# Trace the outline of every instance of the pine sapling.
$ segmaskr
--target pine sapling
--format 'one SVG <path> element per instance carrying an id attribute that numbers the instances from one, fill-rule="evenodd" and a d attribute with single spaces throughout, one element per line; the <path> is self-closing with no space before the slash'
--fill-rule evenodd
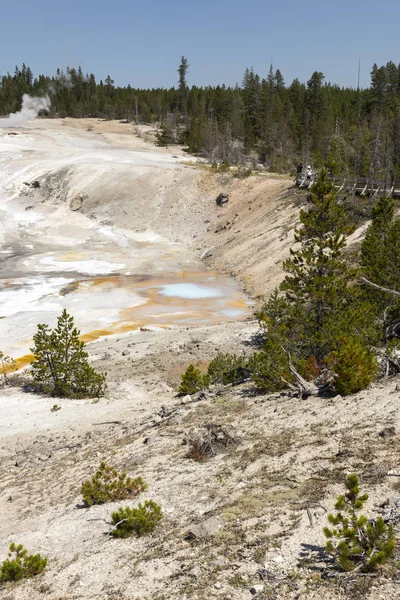
<path id="1" fill-rule="evenodd" d="M 44 571 L 47 564 L 47 558 L 43 558 L 40 554 L 33 555 L 29 555 L 27 550 L 20 544 L 11 543 L 9 547 L 8 559 L 3 562 L 0 569 L 0 581 L 5 582 L 18 581 L 22 579 L 32 577 Z"/>
<path id="2" fill-rule="evenodd" d="M 328 514 L 328 520 L 333 527 L 325 527 L 323 531 L 328 540 L 326 547 L 327 552 L 332 555 L 340 568 L 344 571 L 356 571 L 368 572 L 387 562 L 393 556 L 395 547 L 395 539 L 392 525 L 386 525 L 381 516 L 374 520 L 358 513 L 363 507 L 368 498 L 367 494 L 360 495 L 358 477 L 354 473 L 347 477 L 345 484 L 347 489 L 346 494 L 339 496 L 335 505 L 336 515 Z"/>
<path id="3" fill-rule="evenodd" d="M 181 382 L 180 386 L 178 390 L 178 394 L 183 395 L 196 393 L 198 391 L 205 389 L 209 387 L 209 376 L 201 373 L 199 369 L 195 368 L 193 364 L 190 364 L 181 378 Z"/>
<path id="4" fill-rule="evenodd" d="M 111 533 L 115 537 L 128 537 L 132 535 L 140 536 L 147 535 L 153 532 L 157 524 L 162 519 L 162 511 L 160 506 L 151 500 L 146 500 L 143 505 L 139 503 L 138 508 L 128 508 L 130 507 L 121 508 L 112 514 L 112 522 L 114 526 Z"/>
<path id="5" fill-rule="evenodd" d="M 132 479 L 124 472 L 118 473 L 116 469 L 108 465 L 104 461 L 100 464 L 99 468 L 93 477 L 82 484 L 81 491 L 84 501 L 87 506 L 131 498 L 138 496 L 141 492 L 147 489 L 147 485 L 141 477 Z"/>
<path id="6" fill-rule="evenodd" d="M 4 383 L 6 386 L 9 383 L 7 375 L 9 370 L 14 370 L 16 367 L 16 361 L 12 358 L 11 357 L 6 355 L 1 351 L 0 352 L 0 370 L 3 377 Z"/>

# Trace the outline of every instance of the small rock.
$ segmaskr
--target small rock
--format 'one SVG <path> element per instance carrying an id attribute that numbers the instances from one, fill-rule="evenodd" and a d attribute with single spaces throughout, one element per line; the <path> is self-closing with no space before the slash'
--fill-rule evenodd
<path id="1" fill-rule="evenodd" d="M 260 584 L 257 584 L 250 588 L 249 590 L 252 595 L 255 596 L 264 591 L 264 585 Z"/>
<path id="2" fill-rule="evenodd" d="M 222 192 L 217 196 L 216 200 L 216 204 L 219 206 L 221 206 L 229 201 L 229 194 L 226 192 Z"/>
<path id="3" fill-rule="evenodd" d="M 210 537 L 219 531 L 223 526 L 223 520 L 216 516 L 213 516 L 202 523 L 192 526 L 186 535 L 186 539 L 206 538 Z"/>
<path id="4" fill-rule="evenodd" d="M 201 260 L 203 260 L 207 258 L 209 258 L 213 256 L 213 252 L 214 248 L 212 247 L 210 248 L 205 250 L 200 257 Z"/>
<path id="5" fill-rule="evenodd" d="M 379 432 L 379 436 L 383 438 L 387 438 L 394 437 L 396 434 L 396 430 L 394 426 L 390 426 L 386 427 Z"/>

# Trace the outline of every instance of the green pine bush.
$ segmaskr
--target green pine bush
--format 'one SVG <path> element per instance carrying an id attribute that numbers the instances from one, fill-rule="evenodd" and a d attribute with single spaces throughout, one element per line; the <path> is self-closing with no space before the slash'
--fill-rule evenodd
<path id="1" fill-rule="evenodd" d="M 245 357 L 237 357 L 236 355 L 227 353 L 219 353 L 209 364 L 207 373 L 212 384 L 220 384 L 224 385 L 233 384 L 233 385 L 238 384 L 245 380 L 249 375 L 247 361 Z"/>
<path id="2" fill-rule="evenodd" d="M 270 392 L 278 391 L 287 386 L 286 382 L 292 379 L 289 369 L 287 357 L 279 342 L 271 337 L 267 337 L 265 341 L 263 350 L 252 355 L 249 360 L 248 365 L 251 374 L 251 378 L 257 388 L 263 391 Z"/>
<path id="3" fill-rule="evenodd" d="M 190 395 L 209 387 L 209 379 L 208 375 L 203 375 L 199 369 L 195 368 L 193 364 L 190 364 L 181 378 L 181 383 L 177 393 L 180 395 Z"/>
<path id="4" fill-rule="evenodd" d="M 0 571 L 0 581 L 5 582 L 19 581 L 23 579 L 32 577 L 44 571 L 47 564 L 47 558 L 43 558 L 40 554 L 33 555 L 29 555 L 27 550 L 20 544 L 11 543 L 9 547 L 8 559 L 7 559 L 2 563 Z"/>
<path id="5" fill-rule="evenodd" d="M 87 506 L 91 506 L 94 504 L 99 504 L 136 497 L 148 487 L 141 477 L 133 479 L 129 478 L 125 472 L 118 473 L 116 469 L 108 465 L 104 461 L 100 464 L 99 468 L 93 477 L 82 484 L 81 488 L 81 492 L 84 501 Z"/>
<path id="6" fill-rule="evenodd" d="M 367 494 L 360 495 L 358 477 L 354 473 L 347 477 L 345 484 L 347 489 L 346 494 L 338 497 L 334 508 L 338 511 L 336 515 L 328 514 L 328 520 L 333 527 L 325 527 L 323 531 L 328 540 L 326 547 L 327 552 L 333 556 L 338 566 L 344 571 L 351 571 L 356 569 L 362 572 L 370 572 L 385 563 L 393 557 L 395 548 L 395 539 L 392 525 L 386 525 L 381 516 L 374 520 L 370 520 L 364 515 L 357 514 L 363 507 L 365 502 L 368 498 Z"/>
<path id="7" fill-rule="evenodd" d="M 80 331 L 75 328 L 73 317 L 64 309 L 58 320 L 57 326 L 52 330 L 45 324 L 39 324 L 37 333 L 33 336 L 34 346 L 31 350 L 34 356 L 32 364 L 31 362 L 33 383 L 36 390 L 58 397 L 80 398 L 91 397 L 99 397 L 105 394 L 105 383 L 106 375 L 97 373 L 88 363 L 88 355 L 84 348 L 84 343 L 79 340 Z"/>
<path id="8" fill-rule="evenodd" d="M 367 350 L 359 339 L 355 338 L 347 338 L 336 352 L 331 353 L 327 360 L 333 364 L 332 369 L 335 374 L 335 388 L 337 392 L 343 395 L 354 393 L 366 388 L 377 374 L 378 370 L 376 360 L 373 354 Z"/>
<path id="9" fill-rule="evenodd" d="M 128 508 L 130 507 L 121 508 L 112 514 L 112 522 L 115 527 L 112 531 L 112 536 L 120 538 L 128 537 L 132 535 L 141 536 L 147 535 L 153 532 L 157 524 L 162 519 L 162 511 L 160 506 L 151 500 L 146 500 L 143 505 L 139 503 L 138 508 Z"/>
<path id="10" fill-rule="evenodd" d="M 1 351 L 0 352 L 0 370 L 2 373 L 3 380 L 5 385 L 8 385 L 9 381 L 7 376 L 8 372 L 16 369 L 16 361 L 12 358 L 11 357 L 6 355 Z"/>
<path id="11" fill-rule="evenodd" d="M 219 165 L 218 167 L 218 171 L 221 172 L 229 172 L 231 167 L 230 161 L 225 157 Z"/>

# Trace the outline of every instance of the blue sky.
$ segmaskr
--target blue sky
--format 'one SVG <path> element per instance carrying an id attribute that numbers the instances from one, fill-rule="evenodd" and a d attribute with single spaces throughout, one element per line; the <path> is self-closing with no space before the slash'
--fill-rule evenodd
<path id="1" fill-rule="evenodd" d="M 0 59 L 0 75 L 25 62 L 35 73 L 54 74 L 57 67 L 82 66 L 83 72 L 94 72 L 98 79 L 111 75 L 117 85 L 130 84 L 135 87 L 168 87 L 176 85 L 178 67 L 182 54 L 188 59 L 190 67 L 187 79 L 189 85 L 240 84 L 246 67 L 251 67 L 263 77 L 268 73 L 270 63 L 281 70 L 287 84 L 296 77 L 306 82 L 314 71 L 323 71 L 327 80 L 346 86 L 356 86 L 359 54 L 361 58 L 361 86 L 368 86 L 373 63 L 384 64 L 388 61 L 400 62 L 399 26 L 400 22 L 400 0 L 337 0 L 333 2 L 311 0 L 300 2 L 293 0 L 254 0 L 250 2 L 234 0 L 195 1 L 171 0 L 66 0 L 62 3 L 58 0 L 0 0 L 1 16 Z"/>

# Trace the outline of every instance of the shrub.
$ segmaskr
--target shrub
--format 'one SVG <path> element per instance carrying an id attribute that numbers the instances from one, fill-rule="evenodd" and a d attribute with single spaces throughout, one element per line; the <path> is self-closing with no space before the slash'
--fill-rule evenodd
<path id="1" fill-rule="evenodd" d="M 250 177 L 252 175 L 253 171 L 251 167 L 247 168 L 243 166 L 239 166 L 238 170 L 234 173 L 234 177 L 236 178 L 243 179 Z"/>
<path id="2" fill-rule="evenodd" d="M 162 514 L 161 507 L 152 500 L 146 500 L 143 505 L 139 503 L 138 508 L 128 508 L 130 507 L 121 508 L 112 514 L 112 522 L 115 527 L 112 531 L 112 535 L 119 538 L 128 537 L 131 535 L 141 536 L 149 534 L 153 532 L 157 524 L 162 519 Z"/>
<path id="3" fill-rule="evenodd" d="M 366 350 L 361 341 L 355 338 L 348 338 L 337 351 L 333 352 L 329 355 L 328 360 L 332 365 L 332 369 L 336 376 L 335 383 L 335 388 L 338 393 L 345 395 L 357 392 L 367 387 L 377 373 L 377 365 L 374 355 Z"/>
<path id="4" fill-rule="evenodd" d="M 137 496 L 148 487 L 141 477 L 134 479 L 129 478 L 125 472 L 118 473 L 115 468 L 108 465 L 102 461 L 99 468 L 93 477 L 82 484 L 81 491 L 85 504 L 88 506 L 125 499 Z"/>
<path id="5" fill-rule="evenodd" d="M 386 562 L 394 555 L 395 541 L 393 529 L 391 525 L 386 526 L 381 516 L 374 520 L 370 520 L 364 515 L 357 515 L 357 512 L 363 508 L 364 503 L 368 498 L 367 494 L 360 495 L 357 475 L 352 474 L 347 477 L 345 484 L 347 489 L 346 494 L 338 497 L 335 508 L 339 512 L 335 515 L 329 514 L 328 519 L 334 528 L 325 527 L 323 531 L 328 540 L 326 547 L 327 552 L 333 555 L 339 567 L 344 571 L 356 570 L 366 572 L 373 570 Z"/>
<path id="6" fill-rule="evenodd" d="M 226 427 L 212 423 L 208 423 L 204 427 L 191 431 L 188 437 L 187 441 L 189 445 L 189 450 L 188 457 L 200 462 L 215 455 L 221 450 L 225 449 L 230 446 L 234 445 L 238 442 L 233 435 L 228 431 Z"/>
<path id="7" fill-rule="evenodd" d="M 219 165 L 218 168 L 219 173 L 220 172 L 229 172 L 231 167 L 231 165 L 228 159 L 226 158 L 225 157 Z"/>
<path id="8" fill-rule="evenodd" d="M 230 384 L 238 384 L 245 380 L 249 375 L 249 370 L 247 365 L 247 361 L 245 357 L 237 357 L 236 355 L 227 353 L 225 354 L 219 353 L 209 364 L 207 373 L 210 379 L 210 382 L 214 384 L 217 383 L 225 385 Z"/>
<path id="9" fill-rule="evenodd" d="M 88 363 L 88 355 L 83 349 L 85 344 L 79 340 L 79 331 L 75 328 L 73 318 L 64 309 L 58 320 L 57 327 L 52 330 L 45 324 L 39 324 L 37 333 L 33 337 L 35 345 L 31 350 L 35 357 L 31 364 L 33 381 L 36 390 L 51 394 L 52 396 L 77 398 L 92 397 L 99 397 L 105 394 L 105 374 L 98 374 Z"/>
<path id="10" fill-rule="evenodd" d="M 284 351 L 278 342 L 271 338 L 267 338 L 265 342 L 264 348 L 261 352 L 253 354 L 249 361 L 248 366 L 250 370 L 252 379 L 257 388 L 264 391 L 271 392 L 278 391 L 286 386 L 286 381 L 291 379 L 291 375 L 289 370 L 287 357 Z"/>
<path id="11" fill-rule="evenodd" d="M 10 543 L 8 557 L 2 564 L 0 572 L 0 580 L 4 582 L 18 581 L 24 578 L 30 578 L 44 571 L 47 564 L 47 558 L 43 558 L 40 554 L 33 555 L 29 555 L 26 549 L 20 544 Z"/>
<path id="12" fill-rule="evenodd" d="M 181 378 L 181 382 L 180 386 L 178 390 L 178 394 L 182 395 L 193 394 L 201 390 L 209 387 L 209 379 L 208 375 L 203 375 L 199 369 L 195 368 L 193 364 L 190 364 Z"/>
<path id="13" fill-rule="evenodd" d="M 0 370 L 1 370 L 5 385 L 8 385 L 9 381 L 8 382 L 7 371 L 10 370 L 15 370 L 16 366 L 16 361 L 12 358 L 11 357 L 6 355 L 1 351 L 0 352 Z"/>

